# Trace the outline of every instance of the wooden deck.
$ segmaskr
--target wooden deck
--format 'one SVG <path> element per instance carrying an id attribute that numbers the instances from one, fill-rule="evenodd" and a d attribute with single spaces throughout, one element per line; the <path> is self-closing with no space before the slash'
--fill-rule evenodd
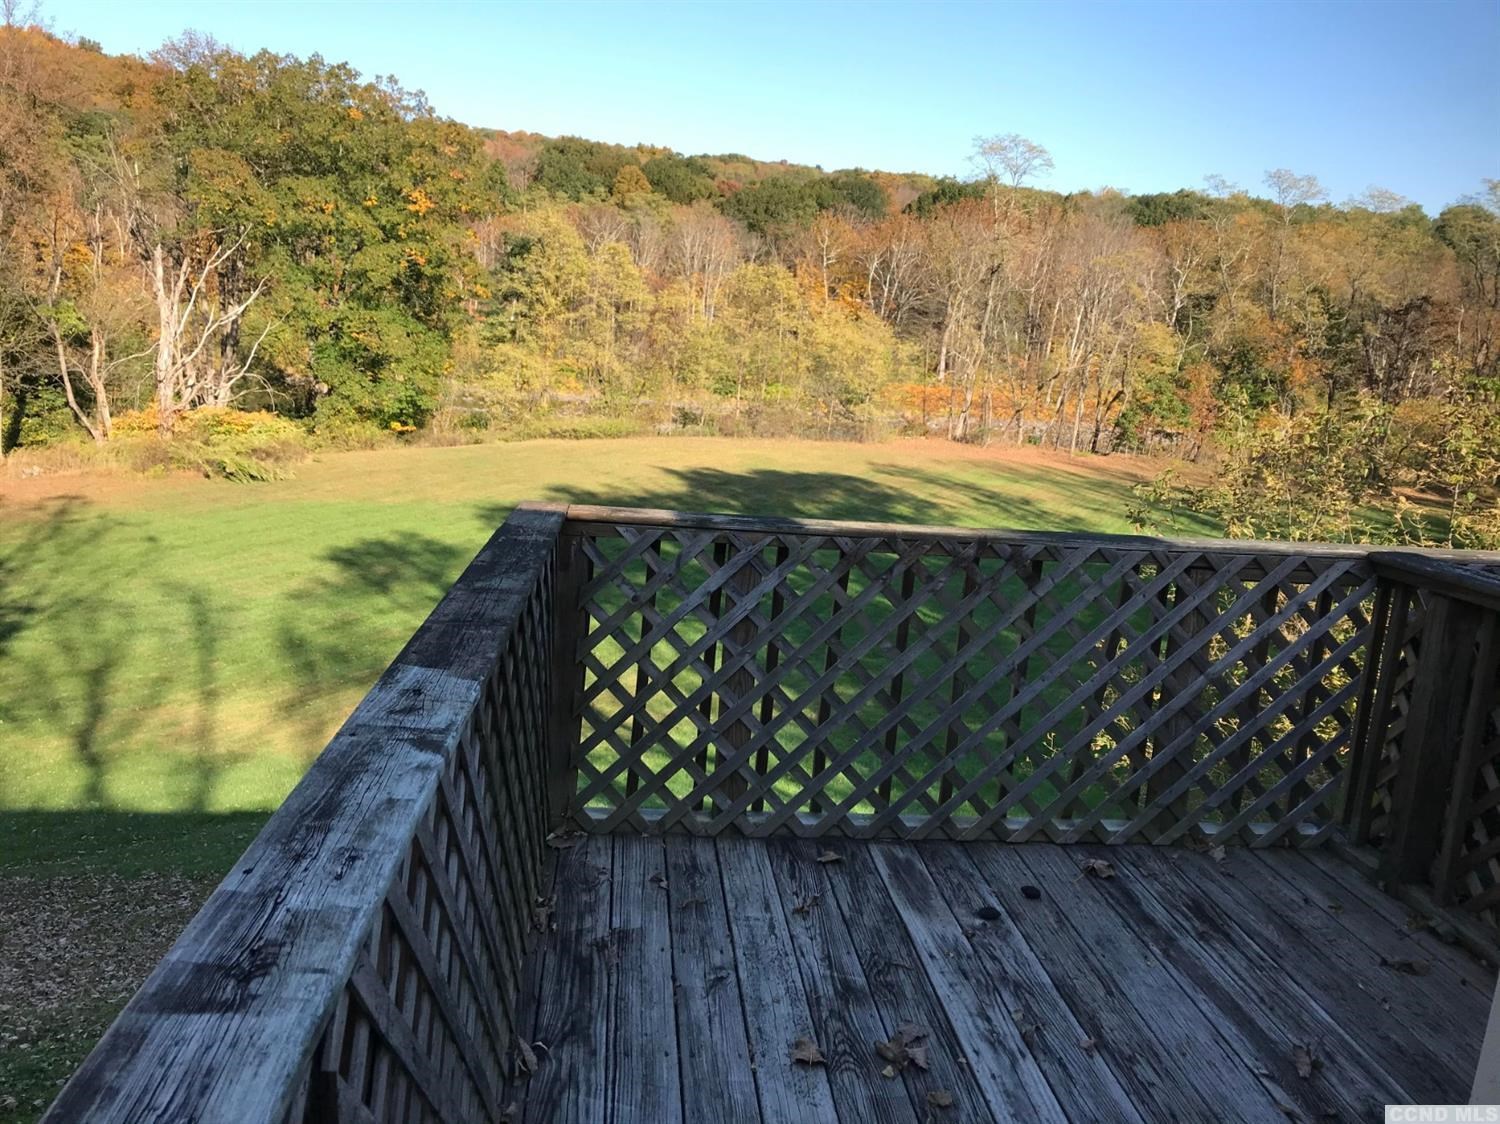
<path id="1" fill-rule="evenodd" d="M 558 853 L 548 931 L 529 963 L 530 983 L 520 1016 L 538 1058 L 536 1072 L 506 1093 L 516 1124 L 775 1124 L 909 1122 L 1379 1120 L 1383 1103 L 1463 1103 L 1473 1076 L 1494 979 L 1477 961 L 1427 931 L 1411 931 L 1404 908 L 1331 853 L 1231 849 L 1223 858 L 1184 849 L 731 838 L 584 836 Z M 874 1045 L 900 1038 L 902 1026 L 920 1030 L 894 1065 Z M 825 1064 L 792 1061 L 793 1046 L 804 1037 L 817 1047 Z M 1112 864 L 1113 878 L 1081 871 L 1095 859 Z"/>

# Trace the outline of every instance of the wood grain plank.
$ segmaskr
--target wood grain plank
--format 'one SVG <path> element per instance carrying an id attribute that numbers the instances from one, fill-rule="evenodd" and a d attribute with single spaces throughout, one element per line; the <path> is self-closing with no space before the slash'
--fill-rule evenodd
<path id="1" fill-rule="evenodd" d="M 1022 1029 L 1022 1036 L 1064 1108 L 1086 1103 L 1092 1121 L 1144 1121 L 1105 1054 L 1082 1044 L 1092 1036 L 1058 991 L 1003 906 L 995 921 L 980 921 L 979 910 L 995 906 L 995 893 L 967 856 L 966 845 L 930 844 L 917 850 L 971 949 L 970 954 L 983 966 L 989 981 L 985 994 L 1003 994 L 1012 1005 L 1009 1012 Z M 1022 898 L 1018 909 L 1030 905 Z"/>
<path id="2" fill-rule="evenodd" d="M 974 844 L 968 852 L 1078 1019 L 1130 1091 L 1137 1106 L 1148 1120 L 1206 1120 L 1259 1122 L 1278 1119 L 1278 1099 L 1266 1089 L 1248 1060 L 1231 1056 L 1214 1027 L 1144 941 L 1081 874 L 1071 849 L 1045 844 L 1010 846 Z M 1033 884 L 1043 892 L 1038 900 L 1021 899 L 1019 886 Z"/>
<path id="3" fill-rule="evenodd" d="M 665 850 L 660 839 L 614 836 L 611 953 L 615 981 L 609 1039 L 612 1077 L 609 1120 L 624 1124 L 637 1124 L 648 1121 L 672 1124 L 683 1119 L 675 1010 L 670 922 L 670 891 Z"/>
<path id="4" fill-rule="evenodd" d="M 1453 1034 L 1452 1021 L 1444 1006 L 1428 997 L 1423 987 L 1432 977 L 1411 977 L 1379 964 L 1379 955 L 1349 933 L 1332 915 L 1289 890 L 1271 872 L 1247 864 L 1235 877 L 1200 880 L 1199 885 L 1235 923 L 1244 936 L 1278 959 L 1289 977 L 1312 996 L 1344 1026 L 1357 1029 L 1364 1048 L 1422 1103 L 1456 1103 L 1465 1095 L 1478 1055 L 1478 1039 L 1468 1045 L 1447 1041 Z M 1484 1026 L 1483 1012 L 1471 1020 L 1475 1029 Z"/>
<path id="5" fill-rule="evenodd" d="M 1096 887 L 1192 989 L 1204 1012 L 1232 1034 L 1242 1057 L 1254 1057 L 1290 1095 L 1290 1101 L 1308 1118 L 1378 1119 L 1385 1103 L 1411 1103 L 1413 1096 L 1362 1047 L 1357 1031 L 1342 1026 L 1318 1001 L 1289 979 L 1278 961 L 1240 935 L 1230 918 L 1197 887 L 1200 880 L 1233 876 L 1223 868 L 1250 860 L 1240 853 L 1219 864 L 1207 856 L 1163 853 L 1160 849 L 1136 846 L 1084 852 L 1090 857 L 1113 861 L 1120 875 Z M 1300 1047 L 1314 1050 L 1319 1064 L 1306 1079 L 1296 1071 L 1295 1052 Z"/>
<path id="6" fill-rule="evenodd" d="M 929 1071 L 908 1067 L 903 1075 L 918 1105 L 925 1105 L 927 1092 L 946 1091 L 954 1097 L 954 1119 L 977 1124 L 994 1120 L 967 1054 L 967 1048 L 954 1029 L 942 997 L 934 990 L 906 927 L 902 924 L 868 846 L 857 841 L 776 841 L 790 850 L 800 863 L 816 862 L 816 856 L 826 851 L 840 856 L 839 861 L 827 869 L 826 880 L 842 927 L 859 959 L 871 996 L 889 1029 L 911 1022 L 930 1029 Z"/>
<path id="7" fill-rule="evenodd" d="M 828 1077 L 839 1118 L 845 1124 L 907 1124 L 926 1096 L 904 1081 L 882 1078 L 880 1071 L 886 1066 L 873 1049 L 876 1042 L 889 1040 L 897 1025 L 886 1022 L 878 1008 L 829 881 L 842 875 L 833 864 L 817 862 L 817 850 L 797 850 L 784 846 L 762 845 L 771 866 L 779 898 L 792 907 L 787 923 L 809 1009 L 812 1036 L 826 1060 Z"/>
<path id="8" fill-rule="evenodd" d="M 717 844 L 750 1050 L 755 1061 L 762 1118 L 765 1124 L 797 1124 L 809 1120 L 832 1120 L 837 1116 L 826 1068 L 791 1062 L 790 1051 L 795 1039 L 812 1036 L 812 1020 L 784 912 L 763 844 L 758 841 L 720 837 Z"/>
<path id="9" fill-rule="evenodd" d="M 547 959 L 535 1005 L 534 1048 L 540 1063 L 525 1090 L 525 1124 L 594 1124 L 608 1118 L 610 1034 L 608 1023 L 610 974 L 609 954 L 612 841 L 604 836 L 583 838 L 561 854 L 558 864 L 555 907 L 556 929 L 546 953 Z"/>
<path id="10" fill-rule="evenodd" d="M 1347 932 L 1352 942 L 1390 961 L 1419 958 L 1431 971 L 1413 982 L 1435 999 L 1454 1004 L 1460 1011 L 1477 1001 L 1485 1006 L 1494 989 L 1495 976 L 1459 946 L 1442 943 L 1426 928 L 1416 924 L 1411 909 L 1365 880 L 1363 887 L 1358 885 L 1359 873 L 1351 870 L 1348 881 L 1335 878 L 1330 872 L 1348 864 L 1320 851 L 1317 857 L 1267 854 L 1263 865 L 1283 884 L 1279 893 L 1289 892 L 1308 909 L 1320 909 Z"/>
<path id="11" fill-rule="evenodd" d="M 968 949 L 966 939 L 944 905 L 938 889 L 912 846 L 871 844 L 871 854 L 923 966 L 948 1015 L 993 1114 L 998 1122 L 1061 1121 L 1067 1118 L 1030 1049 L 1012 1012 L 1017 1008 L 1017 997 L 995 989 Z"/>
<path id="12" fill-rule="evenodd" d="M 676 986 L 675 1002 L 684 1117 L 689 1122 L 708 1121 L 717 1124 L 761 1124 L 755 1069 L 752 1065 L 717 855 L 710 838 L 670 837 L 665 840 L 671 903 L 670 924 Z"/>

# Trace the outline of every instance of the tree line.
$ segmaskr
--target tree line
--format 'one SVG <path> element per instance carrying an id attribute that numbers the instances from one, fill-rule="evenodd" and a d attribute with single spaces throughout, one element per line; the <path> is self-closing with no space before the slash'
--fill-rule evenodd
<path id="1" fill-rule="evenodd" d="M 1250 192 L 1210 176 L 1203 189 L 1137 196 L 1108 190 L 1063 195 L 1034 186 L 1053 163 L 1045 148 L 1019 135 L 979 138 L 967 179 L 815 168 L 471 128 L 438 117 L 420 94 L 318 58 L 239 54 L 190 35 L 143 59 L 111 56 L 11 21 L 0 32 L 0 447 L 72 438 L 109 443 L 123 417 L 168 439 L 201 410 L 272 412 L 315 434 L 503 431 L 553 416 L 617 419 L 635 425 L 845 434 L 896 429 L 966 441 L 1033 443 L 1075 451 L 1164 451 L 1217 464 L 1217 491 L 1196 497 L 1255 533 L 1344 534 L 1371 494 L 1427 488 L 1450 506 L 1447 530 L 1480 527 L 1492 501 L 1500 442 L 1500 185 L 1431 215 L 1383 188 L 1336 205 L 1315 177 L 1275 168 Z M 1317 483 L 1296 472 L 1337 479 L 1337 519 L 1293 517 L 1291 495 Z"/>

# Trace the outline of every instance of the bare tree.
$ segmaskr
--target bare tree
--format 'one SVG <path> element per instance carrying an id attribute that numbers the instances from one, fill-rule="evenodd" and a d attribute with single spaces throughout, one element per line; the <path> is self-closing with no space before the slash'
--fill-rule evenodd
<path id="1" fill-rule="evenodd" d="M 1281 311 L 1290 250 L 1292 216 L 1297 207 L 1312 204 L 1326 198 L 1327 192 L 1315 175 L 1298 175 L 1287 168 L 1269 170 L 1264 177 L 1280 212 L 1280 230 L 1277 237 L 1269 281 L 1269 306 L 1271 315 L 1276 318 Z"/>
<path id="2" fill-rule="evenodd" d="M 1359 196 L 1349 201 L 1349 206 L 1357 206 L 1378 214 L 1390 214 L 1398 212 L 1412 204 L 1410 199 L 1394 191 L 1372 184 Z"/>
<path id="3" fill-rule="evenodd" d="M 1243 189 L 1218 173 L 1211 173 L 1203 177 L 1206 193 L 1216 198 L 1228 198 L 1239 193 Z"/>
<path id="4" fill-rule="evenodd" d="M 1048 174 L 1054 167 L 1053 158 L 1046 148 L 1018 134 L 1005 134 L 975 138 L 972 160 L 980 170 L 982 177 L 992 183 L 1003 182 L 1016 189 L 1035 176 Z"/>
<path id="5" fill-rule="evenodd" d="M 1273 198 L 1283 213 L 1283 221 L 1288 223 L 1291 210 L 1300 205 L 1309 205 L 1327 198 L 1327 192 L 1315 175 L 1300 175 L 1284 168 L 1266 171 L 1265 182 L 1271 189 Z"/>
<path id="6" fill-rule="evenodd" d="M 235 331 L 247 311 L 264 290 L 265 279 L 258 281 L 240 298 L 229 297 L 218 283 L 220 271 L 240 253 L 247 241 L 243 231 L 228 239 L 212 235 L 202 249 L 184 248 L 174 257 L 159 240 L 151 249 L 148 272 L 158 320 L 154 370 L 160 433 L 170 437 L 179 414 L 198 405 L 228 406 L 239 383 L 250 376 L 256 353 L 273 325 L 269 322 L 244 356 L 236 355 L 232 349 L 218 348 L 219 363 L 207 361 L 225 333 Z"/>
<path id="7" fill-rule="evenodd" d="M 713 321 L 719 293 L 725 279 L 742 258 L 741 246 L 737 227 L 705 201 L 678 211 L 672 230 L 672 248 L 676 266 L 691 288 L 696 308 L 705 320 Z"/>

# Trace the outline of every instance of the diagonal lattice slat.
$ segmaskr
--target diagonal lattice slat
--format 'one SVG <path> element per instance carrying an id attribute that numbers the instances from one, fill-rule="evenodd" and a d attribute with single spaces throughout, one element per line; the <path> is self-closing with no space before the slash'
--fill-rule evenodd
<path id="1" fill-rule="evenodd" d="M 1376 584 L 1358 555 L 1305 553 L 1039 536 L 941 537 L 591 523 L 569 526 L 590 569 L 583 584 L 573 817 L 586 829 L 720 833 L 1129 841 L 1233 838 L 1254 844 L 1319 842 L 1339 816 Z"/>

